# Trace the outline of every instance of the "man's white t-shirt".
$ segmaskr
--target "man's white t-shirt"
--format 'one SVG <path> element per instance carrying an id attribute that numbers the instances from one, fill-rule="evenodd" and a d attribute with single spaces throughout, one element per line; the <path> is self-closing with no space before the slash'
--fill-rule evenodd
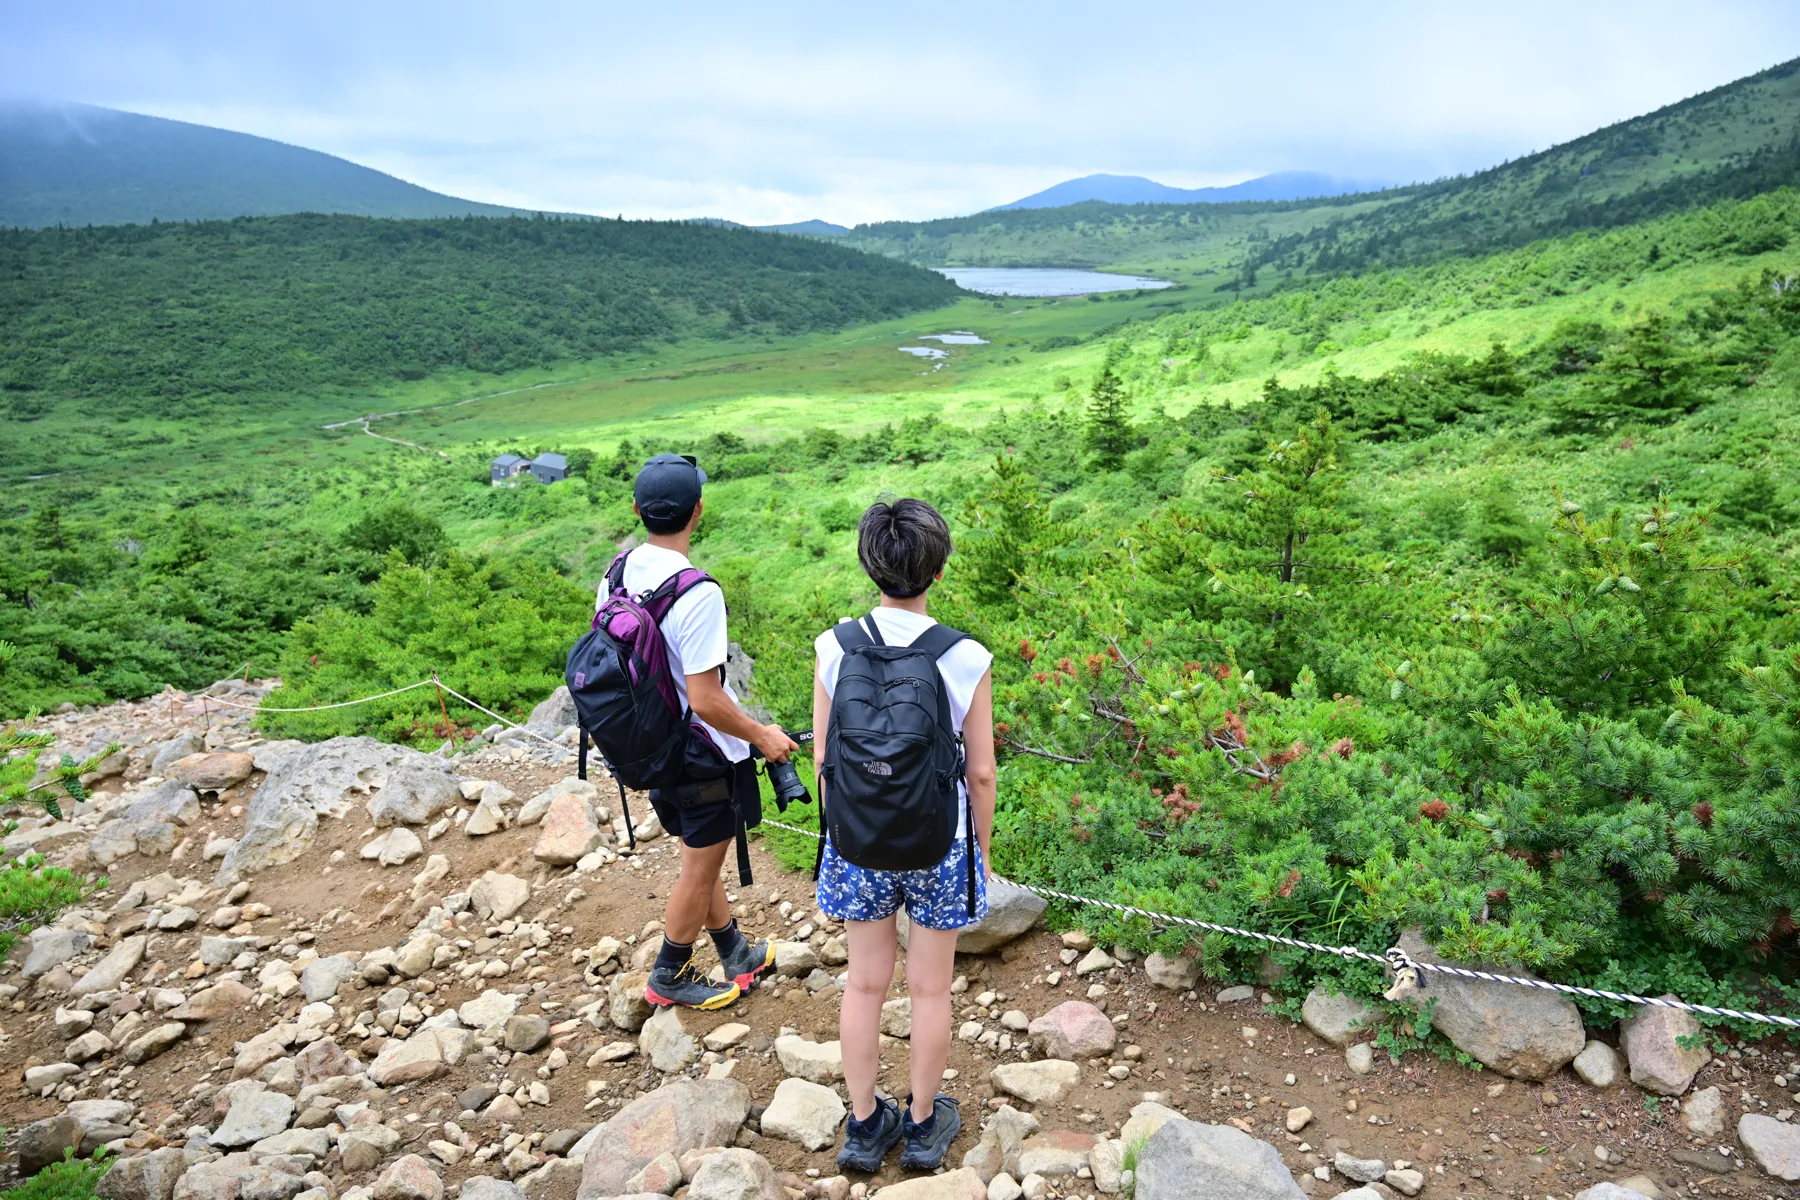
<path id="1" fill-rule="evenodd" d="M 698 584 L 674 603 L 660 627 L 678 692 L 684 706 L 688 703 L 686 675 L 715 670 L 726 661 L 728 650 L 726 607 L 722 591 L 714 582 Z M 627 591 L 640 599 L 677 573 L 692 566 L 687 556 L 666 548 L 646 544 L 629 551 L 622 580 Z M 750 757 L 749 743 L 716 729 L 703 721 L 700 722 L 729 761 L 737 763 Z M 608 588 L 603 580 L 598 591 L 597 608 L 606 601 Z M 725 693 L 736 701 L 736 696 L 727 683 Z"/>
<path id="2" fill-rule="evenodd" d="M 991 667 L 993 655 L 972 638 L 964 638 L 938 659 L 938 668 L 949 698 L 953 727 L 960 734 L 978 685 Z M 898 608 L 878 607 L 872 613 L 884 643 L 894 646 L 910 645 L 936 622 L 929 616 Z M 828 629 L 816 639 L 817 676 L 829 696 L 834 694 L 843 653 L 834 631 Z M 959 806 L 957 838 L 967 834 L 967 807 L 965 803 Z M 966 784 L 961 791 L 966 798 Z"/>

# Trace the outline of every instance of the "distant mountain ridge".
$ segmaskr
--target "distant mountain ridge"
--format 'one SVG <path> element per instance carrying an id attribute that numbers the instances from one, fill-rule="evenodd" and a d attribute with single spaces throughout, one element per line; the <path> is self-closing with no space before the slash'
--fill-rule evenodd
<path id="1" fill-rule="evenodd" d="M 724 218 L 710 217 L 690 218 L 688 223 L 711 225 L 717 227 L 750 229 L 758 231 L 821 237 L 839 237 L 851 232 L 848 227 L 817 219 L 788 223 L 765 225 L 748 225 Z"/>
<path id="2" fill-rule="evenodd" d="M 396 218 L 521 215 L 522 210 L 443 195 L 335 156 L 248 134 L 83 104 L 0 100 L 0 227 L 89 226 L 320 212 Z"/>
<path id="3" fill-rule="evenodd" d="M 1119 204 L 1229 203 L 1247 201 L 1284 201 L 1378 191 L 1392 185 L 1378 181 L 1344 179 L 1317 172 L 1285 171 L 1257 177 L 1235 185 L 1189 189 L 1173 187 L 1139 176 L 1096 174 L 1066 181 L 1008 204 L 997 206 L 989 211 L 1059 207 L 1091 201 Z"/>

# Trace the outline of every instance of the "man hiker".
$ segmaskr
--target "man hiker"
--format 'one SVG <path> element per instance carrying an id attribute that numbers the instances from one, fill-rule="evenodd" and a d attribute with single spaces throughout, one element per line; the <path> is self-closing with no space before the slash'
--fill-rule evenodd
<path id="1" fill-rule="evenodd" d="M 715 1010 L 731 1004 L 774 964 L 774 946 L 766 940 L 750 941 L 739 931 L 731 915 L 721 872 L 728 850 L 740 833 L 742 814 L 760 806 L 759 782 L 750 756 L 752 745 L 769 761 L 783 762 L 797 746 L 778 725 L 761 725 L 741 708 L 723 677 L 728 645 L 726 604 L 718 583 L 704 578 L 679 595 L 659 624 L 676 689 L 712 746 L 727 765 L 724 778 L 697 785 L 649 790 L 649 799 L 665 831 L 680 841 L 680 871 L 665 908 L 663 940 L 650 975 L 645 998 L 653 1005 Z M 646 531 L 646 543 L 624 554 L 620 573 L 624 589 L 635 597 L 647 596 L 680 572 L 689 571 L 692 535 L 702 515 L 705 474 L 691 457 L 663 453 L 646 462 L 634 481 L 634 507 Z M 703 927 L 715 945 L 724 969 L 724 982 L 714 982 L 693 962 L 694 945 Z M 600 589 L 600 604 L 606 603 L 611 579 Z"/>

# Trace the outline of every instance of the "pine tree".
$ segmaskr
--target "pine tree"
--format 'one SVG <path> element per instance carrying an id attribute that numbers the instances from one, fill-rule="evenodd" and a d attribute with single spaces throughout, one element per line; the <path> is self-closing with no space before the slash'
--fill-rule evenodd
<path id="1" fill-rule="evenodd" d="M 1135 437 L 1127 416 L 1123 388 L 1114 369 L 1113 358 L 1110 354 L 1092 390 L 1089 404 L 1086 441 L 1095 466 L 1105 470 L 1117 470 L 1122 466 L 1125 455 L 1133 448 Z"/>

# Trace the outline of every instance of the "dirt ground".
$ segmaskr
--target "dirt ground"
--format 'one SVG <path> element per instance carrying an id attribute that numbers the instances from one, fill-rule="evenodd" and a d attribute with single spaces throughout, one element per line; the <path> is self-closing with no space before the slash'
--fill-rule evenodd
<path id="1" fill-rule="evenodd" d="M 991 1012 L 1017 1007 L 1034 1016 L 1103 982 L 1108 1013 L 1129 1012 L 1114 1058 L 1082 1065 L 1082 1084 L 1066 1101 L 1035 1110 L 1044 1128 L 1116 1133 L 1133 1105 L 1149 1095 L 1198 1119 L 1234 1123 L 1276 1146 L 1309 1193 L 1328 1197 L 1354 1184 L 1311 1177 L 1338 1152 L 1407 1162 L 1426 1174 L 1425 1197 L 1565 1197 L 1600 1180 L 1645 1175 L 1669 1196 L 1800 1197 L 1800 1187 L 1774 1182 L 1741 1158 L 1732 1130 L 1739 1112 L 1800 1107 L 1773 1079 L 1790 1059 L 1775 1043 L 1712 1061 L 1693 1086 L 1719 1085 L 1727 1105 L 1725 1133 L 1706 1142 L 1688 1135 L 1671 1103 L 1653 1104 L 1631 1084 L 1597 1092 L 1566 1071 L 1546 1085 L 1522 1084 L 1415 1053 L 1397 1066 L 1380 1054 L 1372 1075 L 1352 1076 L 1341 1051 L 1265 1008 L 1260 999 L 1222 1006 L 1210 1002 L 1213 985 L 1195 1000 L 1150 985 L 1141 971 L 1113 972 L 1052 988 L 1044 976 L 1062 967 L 1058 935 L 1039 929 L 994 955 L 958 959 L 969 989 L 956 998 L 959 1022 L 981 991 L 999 993 Z M 638 868 L 621 861 L 584 876 L 543 868 L 529 856 L 537 830 L 514 828 L 476 840 L 454 829 L 425 847 L 450 859 L 450 876 L 432 889 L 439 895 L 464 888 L 487 870 L 511 871 L 534 882 L 534 895 L 517 919 L 539 919 L 558 931 L 531 971 L 463 982 L 447 969 L 408 984 L 439 1007 L 460 1004 L 493 987 L 525 996 L 520 1012 L 545 1012 L 556 1023 L 599 996 L 569 953 L 608 936 L 637 938 L 658 918 L 675 872 L 672 842 L 645 843 Z M 326 821 L 299 860 L 252 878 L 247 898 L 273 910 L 254 924 L 255 935 L 269 939 L 261 960 L 311 944 L 322 955 L 392 945 L 425 914 L 427 903 L 408 899 L 412 876 L 424 861 L 389 869 L 356 857 L 373 832 L 357 809 L 343 821 Z M 233 1045 L 297 1013 L 304 1001 L 296 996 L 235 1013 L 139 1068 L 122 1068 L 117 1091 L 86 1085 L 80 1098 L 114 1095 L 134 1099 L 166 1140 L 179 1143 L 188 1125 L 215 1123 L 193 1098 L 230 1079 Z M 784 1027 L 820 1041 L 836 1038 L 837 991 L 812 995 L 796 980 L 771 981 L 724 1012 L 682 1016 L 690 1034 L 738 1020 L 752 1027 L 733 1072 L 760 1106 L 785 1076 L 770 1047 Z M 551 1104 L 528 1106 L 519 1131 L 584 1130 L 662 1080 L 642 1057 L 589 1069 L 583 1064 L 594 1048 L 632 1035 L 583 1027 L 558 1037 L 571 1061 L 549 1079 Z M 445 1120 L 460 1121 L 458 1092 L 509 1075 L 523 1083 L 540 1078 L 543 1052 L 497 1064 L 474 1054 L 444 1078 L 374 1096 L 388 1115 L 404 1114 L 405 1150 L 423 1151 Z M 134 880 L 163 871 L 209 883 L 215 864 L 197 861 L 208 838 L 239 833 L 248 783 L 210 804 L 179 859 L 128 857 L 114 866 L 108 891 L 87 907 L 108 911 Z M 776 910 L 783 899 L 811 914 L 815 905 L 809 878 L 782 870 L 759 844 L 754 850 L 755 885 L 729 888 L 748 935 L 773 937 L 789 924 Z M 54 1004 L 25 991 L 0 1016 L 0 1076 L 15 1079 L 30 1065 L 61 1061 L 63 1044 L 47 1018 Z M 1012 1058 L 957 1040 L 944 1090 L 963 1102 L 964 1128 L 949 1162 L 975 1145 L 991 1067 Z M 155 935 L 135 985 L 185 979 L 202 929 Z M 797 1180 L 836 1174 L 831 1149 L 816 1153 L 764 1137 L 753 1148 Z M 525 762 L 461 768 L 506 784 L 521 801 L 567 772 Z M 61 1111 L 57 1100 L 28 1098 L 16 1087 L 0 1091 L 0 1124 L 14 1127 Z M 906 1093 L 906 1047 L 896 1042 L 883 1054 L 884 1082 Z M 382 990 L 355 982 L 340 993 L 352 1008 L 372 1008 Z M 466 1160 L 442 1170 L 447 1185 L 498 1166 Z M 1303 1104 L 1316 1115 L 1298 1135 L 1286 1132 L 1285 1110 Z M 380 1045 L 339 1033 L 343 1046 L 368 1064 Z M 128 933 L 131 913 L 109 917 L 107 939 Z M 497 1133 L 478 1118 L 464 1124 L 485 1142 Z M 1092 1195 L 1092 1183 L 1070 1179 L 1063 1195 Z M 1116 1063 L 1130 1068 L 1122 1082 L 1106 1075 Z M 72 842 L 51 850 L 52 859 L 77 852 Z M 873 1184 L 900 1178 L 892 1165 Z"/>

